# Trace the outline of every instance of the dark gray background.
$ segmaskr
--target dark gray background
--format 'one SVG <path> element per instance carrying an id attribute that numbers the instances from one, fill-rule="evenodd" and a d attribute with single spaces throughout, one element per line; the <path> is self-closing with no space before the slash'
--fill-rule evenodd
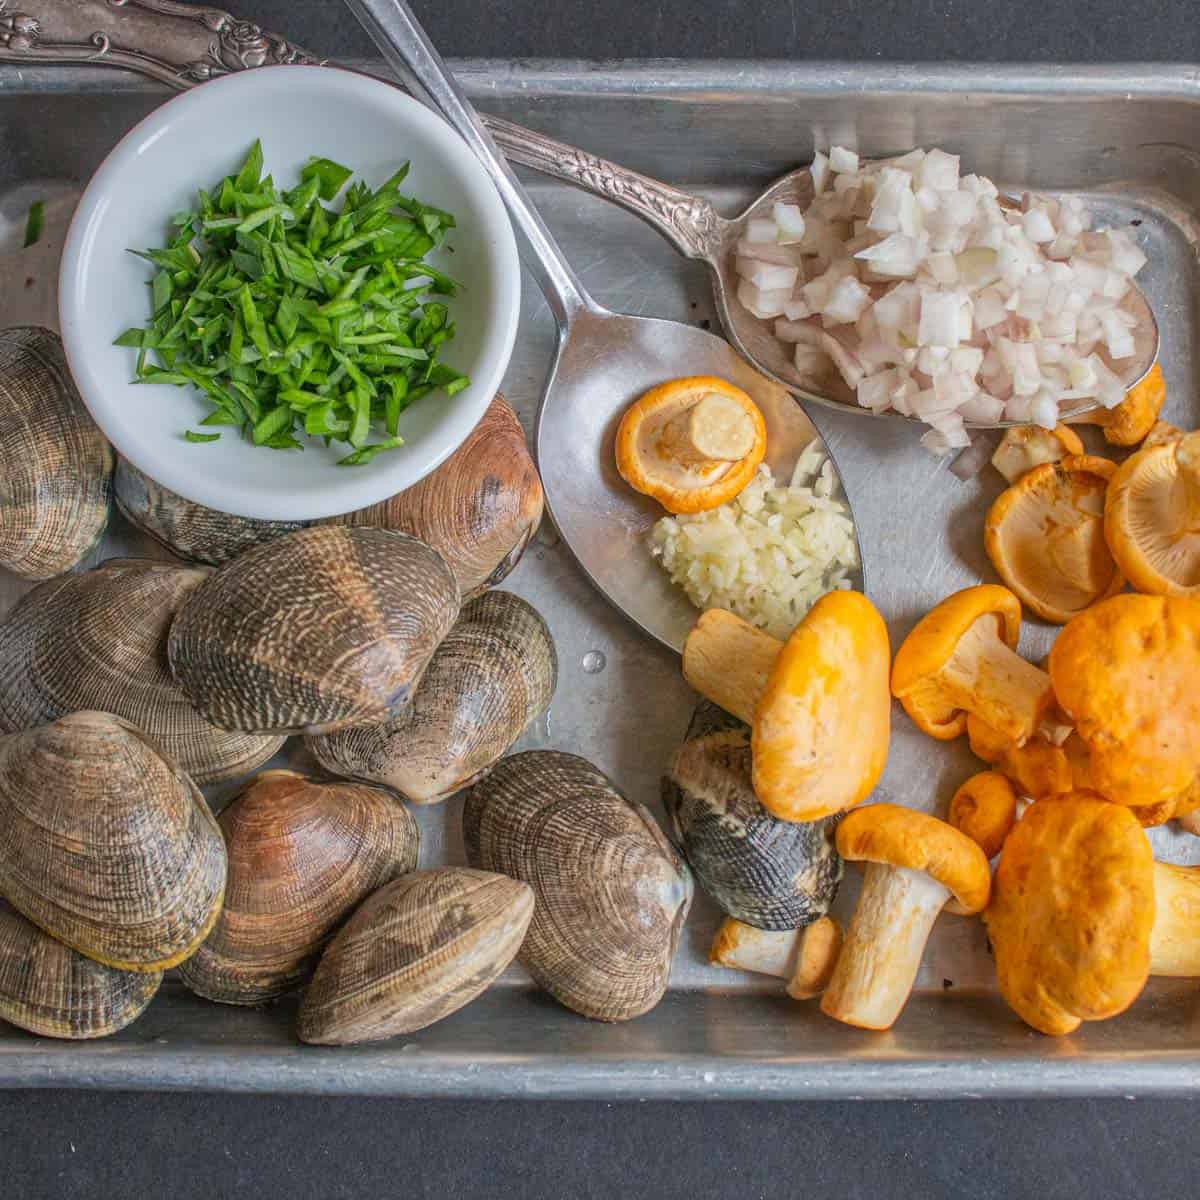
<path id="1" fill-rule="evenodd" d="M 943 1197 L 1065 1199 L 1195 1195 L 1197 1150 L 1195 1106 L 1184 1101 L 910 1104 L 637 1105 L 413 1102 L 221 1096 L 154 1096 L 51 1092 L 0 1094 L 0 1197 L 148 1196 L 223 1198 L 397 1196 L 409 1199 L 505 1195 L 521 1200 L 615 1196 L 737 1200 L 799 1196 L 912 1200 Z M 1200 62 L 1200 29 L 1195 0 L 1163 0 L 1139 7 L 1117 0 L 650 0 L 421 0 L 415 7 L 444 54 L 498 57 L 718 57 L 1054 61 L 1154 60 Z M 339 0 L 243 0 L 238 11 L 328 56 L 365 56 L 372 50 Z"/>

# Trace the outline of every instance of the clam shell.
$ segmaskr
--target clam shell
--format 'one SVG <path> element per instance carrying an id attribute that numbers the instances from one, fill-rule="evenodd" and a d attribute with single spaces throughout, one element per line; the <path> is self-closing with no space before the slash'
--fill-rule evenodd
<path id="1" fill-rule="evenodd" d="M 258 1004 L 284 994 L 308 980 L 322 949 L 340 924 L 373 890 L 416 867 L 419 835 L 415 820 L 402 803 L 385 791 L 355 783 L 322 783 L 290 771 L 266 771 L 252 780 L 217 819 L 226 840 L 229 865 L 225 904 L 204 945 L 179 969 L 183 982 L 194 992 L 210 1000 L 233 1004 Z"/>
<path id="2" fill-rule="evenodd" d="M 653 1008 L 665 992 L 672 960 L 692 898 L 692 877 L 645 807 L 628 801 L 604 774 L 580 757 L 556 751 L 528 751 L 502 760 L 491 774 L 468 791 L 463 814 L 464 839 L 470 864 L 526 881 L 535 890 L 536 910 L 519 958 L 536 982 L 567 1007 L 592 1018 L 611 1021 L 633 1018 Z"/>
<path id="3" fill-rule="evenodd" d="M 28 593 L 0 623 L 0 732 L 16 732 L 34 727 L 86 708 L 109 712 L 134 724 L 200 784 L 214 783 L 254 770 L 277 752 L 284 739 L 227 732 L 209 723 L 189 702 L 171 676 L 167 662 L 167 636 L 173 616 L 210 571 L 145 560 L 111 560 L 90 571 L 45 582 Z"/>
<path id="4" fill-rule="evenodd" d="M 216 566 L 231 560 L 247 550 L 305 527 L 304 522 L 258 520 L 236 516 L 205 507 L 166 489 L 123 458 L 118 456 L 113 486 L 114 498 L 118 508 L 128 521 L 181 559 Z"/>
<path id="5" fill-rule="evenodd" d="M 338 524 L 381 527 L 408 533 L 437 549 L 454 573 L 465 599 L 501 582 L 516 565 L 543 517 L 543 490 L 518 418 L 502 396 L 497 395 L 479 423 L 451 458 L 417 484 L 378 504 L 337 519 Z"/>
<path id="6" fill-rule="evenodd" d="M 0 899 L 0 1019 L 40 1036 L 79 1040 L 105 1037 L 127 1026 L 145 1011 L 161 985 L 162 973 L 138 973 L 117 970 L 93 961 L 49 936 Z"/>
<path id="7" fill-rule="evenodd" d="M 302 530 L 251 550 L 221 568 L 193 592 L 174 620 L 168 642 L 169 663 L 177 682 L 194 705 L 220 728 L 253 732 L 315 732 L 388 719 L 406 706 L 432 655 L 458 615 L 459 599 L 454 577 L 436 552 L 417 540 L 392 531 L 321 526 Z"/>
<path id="8" fill-rule="evenodd" d="M 71 569 L 93 549 L 105 529 L 109 513 L 114 453 L 82 403 L 69 372 L 59 335 L 39 327 L 18 327 L 0 331 L 0 455 L 0 565 L 27 579 L 46 579 Z"/>
<path id="9" fill-rule="evenodd" d="M 321 961 L 301 1007 L 297 1032 L 302 1041 L 321 1044 L 342 1044 L 383 1039 L 419 1030 L 449 1015 L 480 995 L 512 960 L 526 934 L 534 908 L 533 891 L 526 885 L 496 874 L 460 867 L 448 867 L 404 875 L 371 896 L 336 936 Z"/>
<path id="10" fill-rule="evenodd" d="M 772 816 L 756 798 L 751 781 L 750 728 L 706 700 L 697 707 L 682 745 L 674 754 L 662 781 L 662 796 L 675 836 L 703 888 L 730 916 L 761 929 L 784 930 L 806 926 L 827 913 L 842 877 L 843 864 L 834 844 L 839 816 L 808 823 L 785 822 Z"/>
<path id="11" fill-rule="evenodd" d="M 96 961 L 127 970 L 155 972 L 180 963 L 204 940 L 219 912 L 226 879 L 226 852 L 220 831 L 201 794 L 187 776 L 161 756 L 135 727 L 107 713 L 80 712 L 33 730 L 0 737 L 0 895 L 47 933 Z"/>
<path id="12" fill-rule="evenodd" d="M 435 653 L 409 707 L 394 720 L 377 725 L 359 726 L 307 739 L 308 747 L 323 767 L 336 774 L 379 782 L 395 789 L 412 802 L 422 804 L 440 801 L 484 775 L 550 703 L 557 678 L 557 661 L 552 637 L 543 619 L 531 605 L 511 593 L 496 591 L 482 594 L 464 606 L 458 620 Z"/>

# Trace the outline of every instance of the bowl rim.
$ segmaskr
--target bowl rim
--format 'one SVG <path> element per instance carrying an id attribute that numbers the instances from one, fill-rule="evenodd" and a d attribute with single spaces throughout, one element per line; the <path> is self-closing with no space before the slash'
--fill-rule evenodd
<path id="1" fill-rule="evenodd" d="M 251 519 L 311 521 L 338 516 L 372 505 L 416 484 L 449 458 L 477 425 L 496 395 L 513 354 L 520 316 L 521 268 L 515 233 L 499 191 L 466 142 L 441 117 L 395 85 L 361 71 L 325 65 L 278 64 L 220 76 L 170 98 L 142 118 L 107 153 L 85 187 L 64 238 L 58 282 L 58 310 L 60 330 L 68 365 L 85 406 L 115 451 L 156 482 L 188 500 L 220 512 Z M 465 187 L 478 197 L 483 238 L 493 265 L 498 290 L 477 358 L 484 369 L 472 369 L 469 408 L 460 403 L 436 422 L 425 439 L 431 450 L 419 460 L 419 470 L 412 472 L 413 457 L 384 456 L 363 469 L 346 469 L 347 479 L 336 488 L 261 490 L 225 479 L 211 480 L 182 454 L 173 462 L 167 452 L 150 458 L 127 440 L 119 422 L 107 419 L 113 409 L 112 390 L 92 364 L 81 342 L 90 317 L 83 309 L 81 280 L 89 265 L 90 234 L 117 188 L 120 177 L 148 139 L 161 135 L 182 109 L 199 109 L 230 93 L 254 94 L 278 85 L 285 72 L 292 83 L 301 75 L 318 87 L 330 86 L 329 98 L 334 104 L 340 94 L 386 102 L 388 117 L 409 128 L 418 128 L 438 158 L 448 162 Z"/>

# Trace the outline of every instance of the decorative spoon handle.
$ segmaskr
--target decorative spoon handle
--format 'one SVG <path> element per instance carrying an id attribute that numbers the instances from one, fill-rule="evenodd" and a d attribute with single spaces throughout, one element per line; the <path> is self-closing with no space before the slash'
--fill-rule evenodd
<path id="1" fill-rule="evenodd" d="M 387 61 L 409 83 L 409 89 L 426 100 L 462 136 L 491 177 L 529 251 L 523 257 L 527 267 L 534 273 L 562 330 L 576 311 L 595 307 L 511 167 L 504 158 L 478 115 L 436 50 L 405 0 L 347 0 L 348 7 L 355 13 Z"/>
<path id="2" fill-rule="evenodd" d="M 489 120 L 489 127 L 509 159 L 621 205 L 656 229 L 685 257 L 713 262 L 719 255 L 725 222 L 707 200 L 532 130 L 495 118 Z"/>

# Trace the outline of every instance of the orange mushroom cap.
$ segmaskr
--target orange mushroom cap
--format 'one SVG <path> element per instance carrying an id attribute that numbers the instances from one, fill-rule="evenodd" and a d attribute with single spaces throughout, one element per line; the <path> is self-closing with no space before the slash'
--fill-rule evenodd
<path id="1" fill-rule="evenodd" d="M 1085 452 L 1083 444 L 1077 434 L 1066 425 L 1060 424 L 1051 431 L 1035 425 L 1013 427 L 1007 430 L 992 457 L 992 463 L 1010 484 L 1014 484 L 1029 471 L 1040 465 L 1059 461 L 1069 455 L 1081 455 Z"/>
<path id="2" fill-rule="evenodd" d="M 889 803 L 878 803 L 850 812 L 839 824 L 836 837 L 838 851 L 846 861 L 864 861 L 927 873 L 954 895 L 950 910 L 962 915 L 977 913 L 988 903 L 991 876 L 987 858 L 975 842 L 949 824 L 927 814 Z"/>
<path id="3" fill-rule="evenodd" d="M 1106 441 L 1112 445 L 1124 447 L 1137 445 L 1149 434 L 1156 421 L 1166 397 L 1166 386 L 1161 367 L 1156 362 L 1143 379 L 1129 391 L 1121 402 L 1111 409 L 1099 408 L 1072 419 L 1072 423 L 1085 423 L 1102 427 Z"/>
<path id="4" fill-rule="evenodd" d="M 890 649 L 885 622 L 866 595 L 852 591 L 832 591 L 818 600 L 781 649 L 755 708 L 752 730 L 752 777 L 756 796 L 773 815 L 789 821 L 812 821 L 856 806 L 871 793 L 887 762 L 891 713 L 888 684 Z"/>
<path id="5" fill-rule="evenodd" d="M 1200 431 L 1136 452 L 1118 468 L 1109 485 L 1105 511 L 1105 534 L 1113 557 L 1136 590 L 1155 595 L 1200 596 Z"/>
<path id="6" fill-rule="evenodd" d="M 1033 1028 L 1050 1035 L 1070 1034 L 1085 1020 L 1101 1020 L 1119 1014 L 1131 1005 L 1145 985 L 1150 966 L 1150 936 L 1156 915 L 1151 847 L 1131 812 L 1087 793 L 1075 793 L 1030 807 L 1007 839 L 993 880 L 992 895 L 984 916 L 995 957 L 999 990 L 1016 1013 Z"/>
<path id="7" fill-rule="evenodd" d="M 696 513 L 716 508 L 737 496 L 752 479 L 766 452 L 766 429 L 761 412 L 745 392 L 723 379 L 707 375 L 674 379 L 649 390 L 627 409 L 618 427 L 615 450 L 617 470 L 632 488 L 657 500 L 672 514 Z M 736 458 L 727 458 L 716 447 L 736 444 Z M 693 422 L 701 418 L 704 430 L 698 430 Z"/>
<path id="8" fill-rule="evenodd" d="M 1050 651 L 1050 674 L 1059 704 L 1088 748 L 1094 787 L 1106 798 L 1129 806 L 1146 806 L 1170 799 L 1187 788 L 1200 767 L 1200 600 L 1126 594 L 1109 598 L 1069 621 Z"/>
<path id="9" fill-rule="evenodd" d="M 1020 631 L 1021 603 L 1009 589 L 995 585 L 977 585 L 947 597 L 918 622 L 898 650 L 892 669 L 891 690 L 920 729 L 941 741 L 958 737 L 965 731 L 968 712 L 975 712 L 1009 739 L 1020 742 L 1031 736 L 1053 699 L 1049 677 L 1015 653 Z"/>
<path id="10" fill-rule="evenodd" d="M 1060 624 L 1094 603 L 1120 591 L 1125 584 L 1104 538 L 1105 491 L 1116 467 L 1110 460 L 1090 455 L 1073 455 L 1033 468 L 999 496 L 988 513 L 985 526 L 985 549 L 998 574 L 1021 601 L 1043 619 Z"/>
<path id="11" fill-rule="evenodd" d="M 1017 796 L 1012 784 L 1006 776 L 997 771 L 984 771 L 976 774 L 959 787 L 951 801 L 947 815 L 949 824 L 973 840 L 989 860 L 998 854 L 1016 822 Z"/>

